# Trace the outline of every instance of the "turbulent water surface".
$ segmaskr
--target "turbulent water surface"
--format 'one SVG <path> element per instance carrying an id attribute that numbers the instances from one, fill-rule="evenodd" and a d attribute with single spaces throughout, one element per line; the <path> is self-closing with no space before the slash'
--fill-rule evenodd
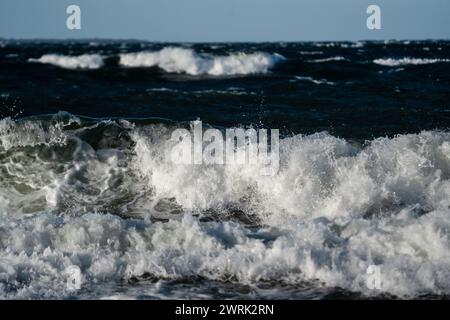
<path id="1" fill-rule="evenodd" d="M 450 41 L 400 42 L 225 44 L 158 44 L 135 42 L 22 42 L 2 40 L 0 46 L 0 298 L 284 298 L 301 299 L 387 297 L 391 298 L 448 297 L 450 291 Z M 168 139 L 175 128 L 189 128 L 190 121 L 199 119 L 214 128 L 280 128 L 280 169 L 274 176 L 263 176 L 257 164 L 230 165 L 175 165 L 166 155 L 175 142 Z M 368 269 L 378 267 L 381 287 L 375 291 L 368 283 Z M 81 289 L 72 291 L 68 284 L 74 268 L 80 271 Z"/>

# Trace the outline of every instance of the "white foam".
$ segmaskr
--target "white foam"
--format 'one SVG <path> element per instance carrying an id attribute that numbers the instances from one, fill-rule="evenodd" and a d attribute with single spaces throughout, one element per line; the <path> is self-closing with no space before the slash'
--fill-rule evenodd
<path id="1" fill-rule="evenodd" d="M 178 92 L 178 90 L 169 88 L 162 87 L 160 88 L 154 88 L 146 89 L 147 92 Z"/>
<path id="2" fill-rule="evenodd" d="M 280 171 L 274 176 L 263 176 L 258 165 L 223 166 L 205 165 L 174 165 L 167 156 L 171 128 L 163 125 L 136 126 L 125 124 L 135 144 L 126 153 L 119 149 L 94 149 L 75 135 L 85 132 L 86 128 L 65 132 L 67 149 L 60 149 L 62 143 L 46 139 L 47 128 L 32 121 L 26 125 L 9 121 L 0 132 L 9 149 L 0 149 L 0 290 L 1 298 L 69 297 L 75 293 L 67 291 L 65 270 L 71 266 L 78 266 L 83 274 L 85 293 L 88 297 L 131 297 L 123 286 L 117 293 L 109 285 L 146 273 L 165 279 L 199 276 L 212 280 L 236 279 L 240 283 L 253 283 L 260 280 L 272 280 L 296 285 L 302 281 L 317 281 L 320 285 L 358 291 L 368 295 L 377 295 L 366 284 L 368 266 L 379 266 L 382 291 L 406 297 L 427 293 L 450 294 L 450 132 L 427 132 L 376 139 L 361 147 L 325 133 L 285 138 L 280 141 Z M 225 211 L 230 205 L 261 219 L 261 229 L 249 229 L 236 221 L 201 222 L 191 214 L 211 210 Z M 154 223 L 147 219 L 154 210 L 154 203 L 168 198 L 180 206 L 182 212 L 166 223 Z M 104 212 L 129 214 L 133 207 L 144 213 L 139 219 L 125 219 Z M 38 140 L 12 138 L 24 135 L 35 124 Z M 34 201 L 36 209 L 31 217 L 24 217 L 24 208 L 34 209 L 27 204 Z M 124 200 L 126 204 L 117 208 L 110 205 Z M 44 152 L 42 146 L 53 146 L 52 152 Z"/>
<path id="3" fill-rule="evenodd" d="M 0 284 L 13 284 L 13 290 L 0 287 L 1 298 L 66 297 L 75 294 L 66 289 L 68 278 L 64 271 L 70 266 L 78 266 L 83 274 L 82 288 L 88 288 L 91 296 L 111 296 L 115 291 L 103 292 L 109 283 L 116 283 L 135 275 L 149 273 L 159 278 L 172 279 L 194 276 L 201 276 L 211 280 L 223 280 L 232 275 L 240 283 L 250 283 L 261 280 L 273 280 L 290 284 L 314 280 L 328 287 L 337 286 L 371 295 L 380 291 L 373 292 L 366 285 L 368 266 L 379 265 L 382 287 L 382 291 L 406 297 L 424 293 L 448 293 L 450 284 L 449 243 L 445 236 L 450 230 L 450 210 L 430 212 L 427 216 L 415 218 L 405 212 L 397 218 L 374 221 L 355 218 L 347 224 L 337 224 L 327 219 L 305 220 L 292 220 L 283 227 L 267 227 L 255 232 L 250 232 L 237 223 L 227 222 L 200 223 L 187 213 L 182 220 L 153 224 L 147 221 L 123 220 L 116 216 L 96 214 L 86 214 L 81 217 L 63 218 L 45 214 L 24 220 L 2 219 L 0 225 L 2 232 L 0 236 L 1 245 Z"/>
<path id="4" fill-rule="evenodd" d="M 331 85 L 335 85 L 335 83 L 327 80 L 325 79 L 318 80 L 311 77 L 305 76 L 295 76 L 295 79 L 301 81 L 305 81 L 320 85 L 321 84 Z"/>
<path id="5" fill-rule="evenodd" d="M 65 136 L 62 131 L 63 124 L 59 123 L 55 125 L 47 125 L 39 121 L 26 121 L 18 123 L 9 118 L 0 119 L 0 150 L 4 149 L 8 150 L 14 147 L 34 146 L 44 144 L 48 145 L 53 144 L 60 144 L 65 142 Z"/>
<path id="6" fill-rule="evenodd" d="M 339 43 L 329 42 L 315 42 L 313 45 L 316 47 L 320 47 L 318 48 L 324 47 L 328 48 L 333 47 L 335 47 L 339 45 Z"/>
<path id="7" fill-rule="evenodd" d="M 391 67 L 403 66 L 412 65 L 422 65 L 440 63 L 445 63 L 450 62 L 450 59 L 438 59 L 416 58 L 412 58 L 404 57 L 406 58 L 396 59 L 392 58 L 384 59 L 377 59 L 373 60 L 374 63 L 379 65 Z"/>
<path id="8" fill-rule="evenodd" d="M 321 55 L 325 53 L 322 51 L 300 51 L 299 53 L 302 55 Z"/>
<path id="9" fill-rule="evenodd" d="M 62 68 L 69 69 L 98 69 L 102 67 L 104 63 L 102 56 L 97 54 L 86 54 L 78 56 L 69 56 L 54 54 L 46 54 L 41 57 L 37 59 L 29 59 L 30 62 L 35 62 L 54 65 Z"/>
<path id="10" fill-rule="evenodd" d="M 316 63 L 320 63 L 336 61 L 344 61 L 348 60 L 341 56 L 336 56 L 334 57 L 325 58 L 321 59 L 310 60 L 307 62 Z"/>
<path id="11" fill-rule="evenodd" d="M 365 45 L 365 43 L 358 41 L 357 42 L 349 43 L 342 43 L 340 44 L 341 48 L 363 48 Z"/>
<path id="12" fill-rule="evenodd" d="M 425 132 L 418 135 L 406 135 L 391 139 L 377 139 L 361 151 L 345 141 L 325 134 L 284 139 L 281 143 L 281 170 L 275 177 L 261 177 L 254 166 L 236 167 L 175 167 L 157 157 L 153 157 L 143 141 L 138 140 L 137 149 L 139 169 L 147 176 L 158 197 L 173 197 L 186 209 L 193 210 L 219 207 L 231 203 L 242 203 L 242 198 L 252 199 L 243 210 L 258 213 L 270 226 L 284 229 L 288 238 L 281 237 L 271 248 L 246 247 L 247 252 L 256 252 L 265 257 L 256 265 L 237 265 L 233 272 L 247 280 L 261 277 L 300 276 L 292 271 L 299 267 L 307 279 L 318 279 L 331 286 L 336 285 L 370 294 L 370 290 L 365 285 L 366 270 L 370 264 L 380 265 L 384 291 L 400 295 L 417 294 L 423 291 L 441 292 L 450 290 L 450 278 L 436 274 L 448 274 L 450 258 L 442 259 L 450 253 L 450 243 L 438 234 L 448 234 L 450 219 L 448 214 L 450 187 L 447 177 L 450 173 L 450 134 Z M 338 236 L 331 231 L 335 224 L 342 228 Z M 250 256 L 235 258 L 239 261 L 256 261 Z M 424 210 L 430 213 L 419 219 L 416 213 Z M 374 215 L 373 220 L 365 220 L 366 215 Z M 426 274 L 434 280 L 427 282 L 424 278 Z M 274 268 L 277 258 L 281 269 Z M 326 241 L 334 243 L 329 248 Z M 431 248 L 430 241 L 437 245 Z M 415 236 L 409 236 L 412 229 Z M 153 154 L 157 150 L 153 144 Z"/>
<path id="13" fill-rule="evenodd" d="M 221 56 L 201 55 L 190 49 L 171 47 L 166 47 L 159 51 L 153 52 L 144 52 L 120 54 L 120 64 L 125 67 L 150 67 L 157 66 L 167 72 L 176 73 L 185 73 L 191 75 L 208 75 L 219 76 L 242 75 L 263 73 L 267 73 L 277 62 L 284 58 L 280 55 L 276 54 L 258 53 L 253 53 L 249 54 L 243 53 L 236 53 L 225 56 Z"/>

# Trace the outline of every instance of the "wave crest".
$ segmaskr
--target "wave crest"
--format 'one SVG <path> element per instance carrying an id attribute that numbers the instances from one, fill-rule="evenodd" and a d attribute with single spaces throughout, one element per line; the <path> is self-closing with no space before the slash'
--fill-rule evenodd
<path id="1" fill-rule="evenodd" d="M 399 66 L 416 65 L 423 65 L 439 63 L 443 63 L 450 62 L 450 59 L 439 59 L 435 58 L 431 59 L 425 58 L 410 58 L 404 57 L 406 58 L 396 59 L 392 58 L 384 59 L 375 59 L 373 62 L 376 64 L 384 66 L 393 67 Z"/>
<path id="2" fill-rule="evenodd" d="M 150 67 L 157 66 L 166 71 L 172 73 L 185 73 L 191 75 L 208 75 L 219 76 L 242 75 L 263 73 L 267 73 L 276 63 L 284 59 L 281 55 L 277 54 L 259 53 L 253 53 L 249 54 L 243 53 L 237 53 L 226 56 L 219 56 L 201 55 L 190 49 L 171 47 L 167 47 L 159 51 L 151 52 L 126 53 L 120 55 L 120 65 L 127 67 Z"/>
<path id="3" fill-rule="evenodd" d="M 35 62 L 44 64 L 48 64 L 56 66 L 67 69 L 97 69 L 101 68 L 104 64 L 103 57 L 97 54 L 85 54 L 78 56 L 69 56 L 54 54 L 46 54 L 41 57 L 37 59 L 29 59 L 30 62 Z"/>
<path id="4" fill-rule="evenodd" d="M 166 156 L 172 127 L 166 124 L 134 124 L 124 121 L 83 122 L 77 118 L 71 127 L 52 117 L 52 124 L 34 120 L 16 122 L 9 120 L 0 123 L 0 214 L 0 260 L 8 262 L 0 266 L 0 297 L 67 297 L 65 269 L 75 264 L 81 269 L 88 285 L 98 288 L 98 283 L 127 279 L 148 273 L 158 279 L 177 279 L 193 276 L 220 281 L 231 277 L 243 283 L 273 280 L 295 284 L 318 280 L 324 287 L 339 287 L 372 295 L 365 282 L 367 267 L 377 265 L 380 269 L 382 291 L 401 296 L 415 296 L 425 293 L 450 294 L 450 242 L 450 132 L 426 132 L 376 139 L 361 146 L 325 133 L 287 137 L 280 141 L 280 171 L 274 176 L 261 176 L 256 165 L 223 166 L 205 165 L 190 166 L 173 164 Z M 255 230 L 231 218 L 230 207 L 245 214 L 257 215 L 261 222 Z M 66 136 L 63 142 L 48 139 L 53 133 Z M 206 222 L 194 216 L 207 217 L 215 212 L 221 213 Z M 157 213 L 169 222 L 151 222 Z"/>

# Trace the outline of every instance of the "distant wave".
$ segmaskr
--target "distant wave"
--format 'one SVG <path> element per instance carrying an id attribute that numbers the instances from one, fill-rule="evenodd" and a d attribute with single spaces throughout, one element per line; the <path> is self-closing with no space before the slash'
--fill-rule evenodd
<path id="1" fill-rule="evenodd" d="M 354 42 L 352 43 L 341 43 L 340 46 L 342 48 L 362 48 L 366 45 L 362 42 Z"/>
<path id="2" fill-rule="evenodd" d="M 97 54 L 86 54 L 78 56 L 69 56 L 54 54 L 46 54 L 38 59 L 29 59 L 30 62 L 35 62 L 54 65 L 62 68 L 69 69 L 97 69 L 103 67 L 104 63 L 102 56 Z"/>
<path id="3" fill-rule="evenodd" d="M 224 95 L 257 95 L 257 93 L 252 91 L 247 91 L 243 88 L 231 87 L 226 90 L 220 90 L 210 89 L 190 91 L 182 91 L 175 89 L 163 87 L 159 88 L 154 88 L 146 89 L 146 91 L 150 93 L 154 92 L 159 93 L 163 92 L 166 93 L 187 94 L 200 95 L 209 95 L 213 94 Z"/>
<path id="4" fill-rule="evenodd" d="M 174 73 L 185 73 L 191 75 L 211 75 L 216 76 L 239 75 L 266 73 L 278 62 L 285 58 L 278 54 L 258 53 L 247 54 L 245 53 L 234 53 L 227 56 L 221 56 L 201 55 L 190 49 L 171 47 L 166 47 L 159 51 L 151 52 L 142 52 L 121 54 L 119 63 L 124 67 L 150 67 L 157 66 L 167 72 Z"/>
<path id="5" fill-rule="evenodd" d="M 307 62 L 318 63 L 328 62 L 337 61 L 343 61 L 347 60 L 343 57 L 341 56 L 338 56 L 334 57 L 320 59 L 310 60 Z"/>
<path id="6" fill-rule="evenodd" d="M 321 51 L 300 51 L 299 53 L 302 55 L 321 55 L 325 52 Z"/>
<path id="7" fill-rule="evenodd" d="M 320 85 L 321 84 L 331 85 L 335 85 L 335 83 L 327 80 L 328 79 L 324 79 L 318 80 L 311 77 L 305 76 L 295 76 L 295 79 L 301 81 L 312 82 L 312 83 Z"/>
<path id="8" fill-rule="evenodd" d="M 417 58 L 412 58 L 404 57 L 406 58 L 396 59 L 391 58 L 383 59 L 376 59 L 372 62 L 379 65 L 392 67 L 410 65 L 421 65 L 432 64 L 442 62 L 450 62 L 450 59 L 439 59 Z"/>
<path id="9" fill-rule="evenodd" d="M 326 43 L 320 42 L 312 44 L 316 47 L 323 48 L 331 48 L 335 47 L 348 48 L 361 48 L 365 46 L 365 43 L 363 42 L 358 41 L 356 42 L 347 43 L 345 42 L 324 42 Z"/>
<path id="10" fill-rule="evenodd" d="M 147 92 L 176 92 L 174 93 L 179 92 L 178 90 L 164 87 L 160 87 L 162 88 L 154 88 L 146 89 Z"/>
<path id="11" fill-rule="evenodd" d="M 173 47 L 166 47 L 159 51 L 147 51 L 131 53 L 124 53 L 119 55 L 119 64 L 123 67 L 133 68 L 138 67 L 152 67 L 156 66 L 170 73 L 183 73 L 194 76 L 201 75 L 223 76 L 238 75 L 261 74 L 266 73 L 280 61 L 286 59 L 278 54 L 270 54 L 262 52 L 250 53 L 235 53 L 225 56 L 215 56 L 197 53 L 193 50 L 189 49 Z M 32 58 L 27 61 L 31 62 L 48 64 L 71 70 L 78 69 L 98 69 L 104 66 L 104 57 L 98 54 L 87 54 L 76 56 L 71 56 L 56 54 L 46 54 L 37 59 Z"/>

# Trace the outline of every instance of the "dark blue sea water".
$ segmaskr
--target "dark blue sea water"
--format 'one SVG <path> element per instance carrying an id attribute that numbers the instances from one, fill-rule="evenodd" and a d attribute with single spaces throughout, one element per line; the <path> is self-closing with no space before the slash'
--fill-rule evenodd
<path id="1" fill-rule="evenodd" d="M 397 41 L 375 42 L 170 44 L 133 41 L 24 41 L 0 40 L 0 298 L 284 298 L 301 299 L 391 297 L 446 297 L 450 291 L 450 41 Z M 280 129 L 280 168 L 275 176 L 261 176 L 255 165 L 175 165 L 165 157 L 171 132 L 196 120 L 217 129 L 235 128 Z M 374 269 L 378 286 L 373 288 Z M 70 281 L 80 284 L 74 290 Z"/>
<path id="2" fill-rule="evenodd" d="M 19 111 L 21 116 L 55 113 L 61 111 L 92 117 L 146 118 L 155 117 L 182 121 L 199 119 L 216 126 L 258 125 L 283 129 L 288 133 L 312 133 L 324 130 L 341 137 L 367 139 L 404 133 L 416 133 L 422 130 L 447 129 L 449 119 L 449 104 L 450 62 L 450 43 L 441 41 L 405 42 L 309 43 L 227 44 L 176 44 L 96 41 L 88 42 L 5 42 L 0 52 L 0 78 L 3 116 L 13 115 Z M 60 56 L 101 55 L 104 65 L 93 70 L 67 68 L 62 58 L 59 66 L 51 63 L 31 63 L 28 59 L 38 59 L 47 54 L 56 54 Z M 226 57 L 236 53 L 246 55 L 265 53 L 269 61 L 256 61 L 257 58 L 242 56 L 236 64 L 222 70 L 217 69 L 217 74 L 207 74 L 211 57 Z M 149 51 L 154 52 L 169 47 L 184 49 L 179 52 L 165 52 L 159 57 L 146 57 L 155 61 L 145 65 L 145 57 L 131 57 L 134 68 L 125 68 L 120 63 L 120 54 Z M 228 61 L 215 61 L 225 68 Z M 9 113 L 10 105 L 15 105 L 17 109 Z M 200 70 L 187 74 L 188 68 Z M 280 55 L 286 59 L 278 59 L 275 54 Z M 417 59 L 409 62 L 403 58 Z M 169 73 L 171 63 L 174 71 Z M 383 59 L 377 64 L 376 59 Z"/>

